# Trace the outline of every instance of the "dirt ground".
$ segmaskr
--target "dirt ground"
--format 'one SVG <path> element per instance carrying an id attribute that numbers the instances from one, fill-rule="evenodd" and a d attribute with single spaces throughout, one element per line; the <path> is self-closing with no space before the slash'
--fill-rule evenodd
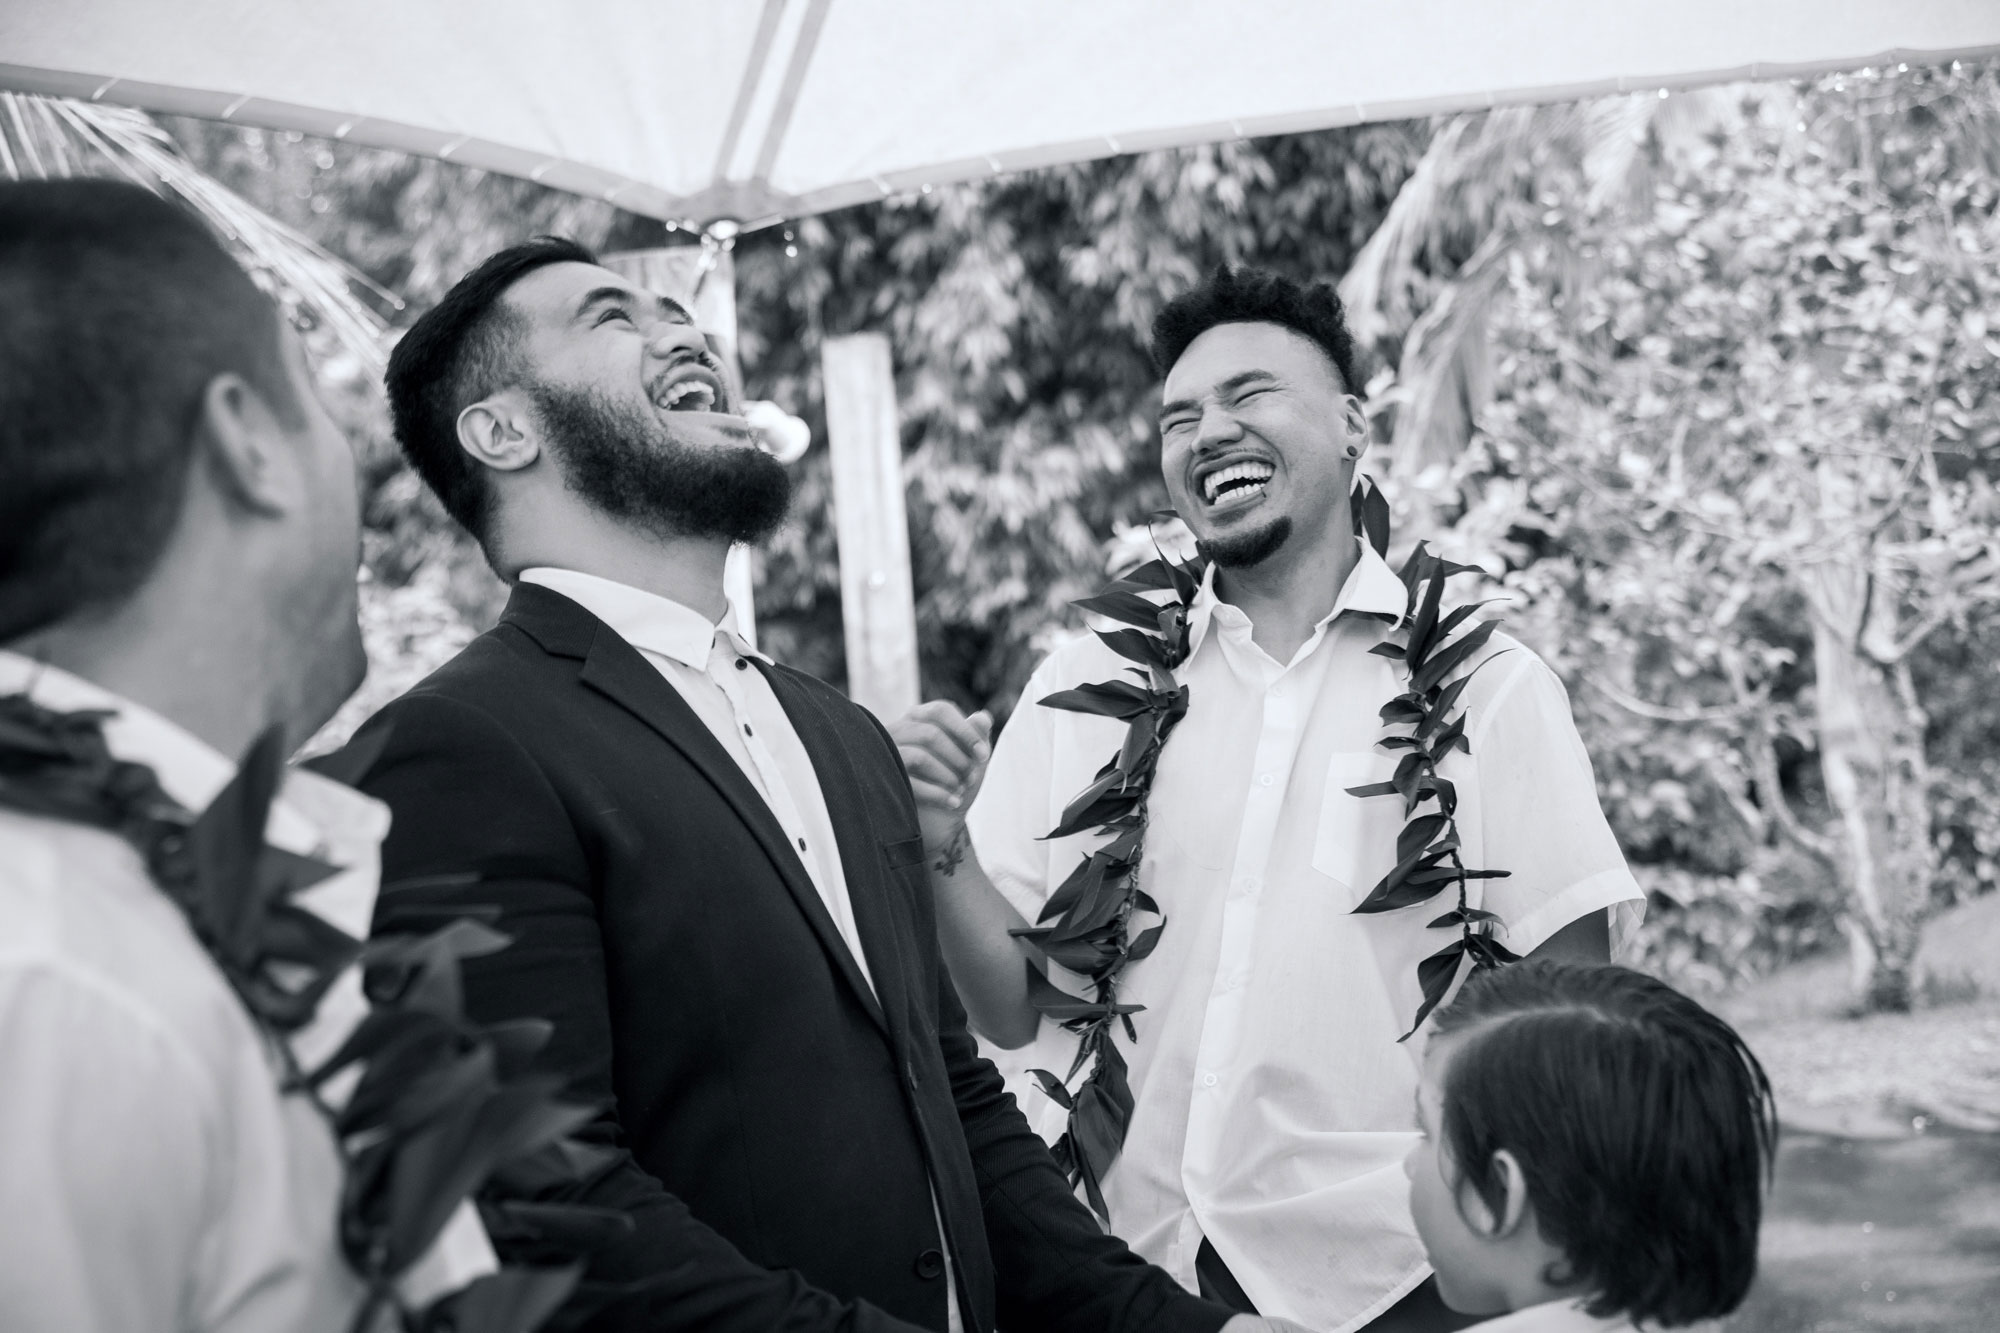
<path id="1" fill-rule="evenodd" d="M 1784 1129 L 1774 1188 L 1763 1230 L 1759 1279 L 1747 1304 L 1725 1326 L 1736 1333 L 2000 1333 L 2000 895 L 1990 895 L 1930 922 L 1920 958 L 1929 977 L 1925 1004 L 1909 1015 L 1846 1016 L 1846 968 L 1842 959 L 1811 960 L 1713 1003 L 1741 1029 L 1773 1079 Z"/>

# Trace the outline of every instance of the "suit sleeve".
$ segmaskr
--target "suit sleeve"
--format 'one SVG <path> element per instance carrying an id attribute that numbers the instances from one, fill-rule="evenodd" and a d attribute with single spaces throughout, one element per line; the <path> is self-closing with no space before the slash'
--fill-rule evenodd
<path id="1" fill-rule="evenodd" d="M 482 1024 L 536 1016 L 554 1027 L 541 1063 L 568 1078 L 568 1097 L 601 1108 L 577 1137 L 609 1150 L 608 1162 L 586 1184 L 561 1186 L 545 1198 L 618 1209 L 635 1223 L 627 1237 L 592 1254 L 586 1278 L 592 1287 L 621 1292 L 589 1325 L 598 1330 L 693 1328 L 729 1333 L 777 1328 L 865 1333 L 919 1333 L 865 1302 L 846 1301 L 809 1285 L 797 1273 L 761 1269 L 700 1220 L 631 1156 L 620 1124 L 612 1077 L 613 1054 L 604 957 L 589 846 L 539 764 L 504 725 L 473 703 L 420 691 L 389 706 L 368 727 L 389 729 L 382 750 L 359 785 L 390 806 L 395 820 L 383 851 L 384 881 L 375 921 L 376 935 L 430 931 L 473 908 L 495 912 L 494 925 L 512 938 L 509 946 L 463 965 L 467 1013 Z"/>
<path id="2" fill-rule="evenodd" d="M 1105 1233 L 1076 1195 L 1045 1143 L 1030 1127 L 993 1064 L 980 1055 L 942 959 L 937 960 L 937 1022 L 940 1045 L 977 1182 L 994 1269 L 1000 1329 L 1033 1328 L 1066 1333 L 1214 1333 L 1234 1312 L 1191 1295 L 1164 1271 L 1135 1255 L 1124 1242 Z M 886 731 L 876 724 L 889 763 L 900 767 L 900 757 Z M 906 822 L 916 825 L 913 804 Z"/>

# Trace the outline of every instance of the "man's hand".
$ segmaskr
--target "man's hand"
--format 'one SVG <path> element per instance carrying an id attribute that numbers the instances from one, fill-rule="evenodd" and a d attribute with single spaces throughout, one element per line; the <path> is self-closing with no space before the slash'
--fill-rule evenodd
<path id="1" fill-rule="evenodd" d="M 927 854 L 940 874 L 950 876 L 963 852 L 965 815 L 982 782 L 990 752 L 991 716 L 982 710 L 968 718 L 948 701 L 934 701 L 917 706 L 889 727 L 909 774 Z"/>

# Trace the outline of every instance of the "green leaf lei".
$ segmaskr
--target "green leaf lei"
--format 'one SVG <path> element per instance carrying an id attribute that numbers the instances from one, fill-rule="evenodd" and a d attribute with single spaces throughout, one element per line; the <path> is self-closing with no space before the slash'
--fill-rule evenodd
<path id="1" fill-rule="evenodd" d="M 609 1209 L 529 1202 L 524 1196 L 554 1184 L 581 1181 L 609 1155 L 569 1137 L 591 1111 L 556 1099 L 560 1080 L 527 1067 L 550 1033 L 539 1020 L 480 1027 L 463 1014 L 459 960 L 504 947 L 508 937 L 463 917 L 426 936 L 389 938 L 364 945 L 291 900 L 340 868 L 265 844 L 267 814 L 283 776 L 283 756 L 275 729 L 258 738 L 232 781 L 197 818 L 166 794 L 151 767 L 112 756 L 102 731 L 108 710 L 54 711 L 16 694 L 0 697 L 0 807 L 114 832 L 139 852 L 156 884 L 175 903 L 283 1065 L 282 1091 L 308 1097 L 330 1126 L 345 1168 L 338 1229 L 344 1256 L 367 1290 L 351 1328 L 375 1329 L 386 1311 L 409 1333 L 439 1333 L 462 1328 L 524 1333 L 541 1325 L 579 1286 L 578 1250 L 630 1228 L 630 1219 Z M 431 1246 L 461 1202 L 477 1190 L 488 1235 L 532 1256 L 537 1266 L 506 1266 L 414 1311 L 399 1297 L 395 1283 Z M 372 1008 L 333 1055 L 316 1069 L 301 1069 L 286 1038 L 307 1025 L 338 976 L 359 958 Z M 361 773 L 380 749 L 345 752 L 316 767 L 337 781 Z M 322 1094 L 330 1078 L 357 1065 L 361 1071 L 345 1103 L 336 1110 Z"/>
<path id="2" fill-rule="evenodd" d="M 1158 904 L 1137 885 L 1149 817 L 1148 801 L 1161 750 L 1189 707 L 1189 691 L 1173 674 L 1189 658 L 1191 605 L 1207 571 L 1200 561 L 1179 562 L 1163 554 L 1076 606 L 1127 628 L 1094 631 L 1137 679 L 1087 684 L 1042 698 L 1043 706 L 1126 721 L 1126 739 L 1086 789 L 1067 806 L 1050 839 L 1094 829 L 1110 840 L 1088 854 L 1045 904 L 1035 925 L 1012 932 L 1088 982 L 1089 996 L 1072 995 L 1028 965 L 1029 998 L 1041 1014 L 1079 1037 L 1077 1054 L 1063 1078 L 1041 1069 L 1029 1071 L 1044 1092 L 1069 1112 L 1054 1154 L 1100 1218 L 1110 1221 L 1101 1186 L 1125 1139 L 1134 1103 L 1124 1057 L 1113 1040 L 1117 1026 L 1136 1042 L 1132 1016 L 1144 1007 L 1118 1001 L 1124 968 L 1152 953 L 1166 924 Z M 1453 713 L 1471 675 L 1445 682 L 1483 648 L 1499 622 L 1487 619 L 1453 639 L 1483 603 L 1440 614 L 1445 582 L 1475 569 L 1442 560 L 1420 543 L 1399 572 L 1407 594 L 1402 643 L 1392 636 L 1370 651 L 1403 663 L 1409 687 L 1380 708 L 1382 722 L 1400 731 L 1379 743 L 1403 755 L 1390 781 L 1346 789 L 1356 797 L 1395 796 L 1403 800 L 1405 823 L 1397 845 L 1398 862 L 1353 911 L 1372 914 L 1422 903 L 1455 886 L 1457 906 L 1428 923 L 1430 928 L 1458 927 L 1458 938 L 1418 964 L 1422 1002 L 1406 1040 L 1441 1001 L 1466 957 L 1477 970 L 1516 960 L 1495 936 L 1504 926 L 1496 914 L 1471 907 L 1466 887 L 1471 879 L 1504 877 L 1508 871 L 1465 867 L 1456 824 L 1457 792 L 1437 767 L 1454 749 L 1469 752 L 1464 712 Z M 1384 556 L 1389 542 L 1388 504 L 1365 476 L 1352 494 L 1356 529 Z M 1134 935 L 1132 917 L 1142 913 L 1160 919 Z M 1164 604 L 1144 594 L 1171 592 Z M 1070 1084 L 1090 1064 L 1079 1086 Z"/>

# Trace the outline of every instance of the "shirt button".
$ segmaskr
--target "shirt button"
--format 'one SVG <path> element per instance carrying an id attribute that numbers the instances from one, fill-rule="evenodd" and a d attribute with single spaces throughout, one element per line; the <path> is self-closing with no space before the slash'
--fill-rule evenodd
<path id="1" fill-rule="evenodd" d="M 1219 1077 L 1213 1073 L 1209 1073 L 1202 1076 L 1201 1082 L 1204 1087 L 1214 1088 L 1219 1082 Z"/>
<path id="2" fill-rule="evenodd" d="M 746 723 L 743 728 L 746 735 L 754 735 L 753 731 L 750 725 Z"/>
<path id="3" fill-rule="evenodd" d="M 1244 876 L 1238 882 L 1238 890 L 1240 895 L 1246 897 L 1255 897 L 1260 890 L 1261 882 L 1256 876 Z"/>
<path id="4" fill-rule="evenodd" d="M 927 1280 L 933 1280 L 943 1275 L 945 1268 L 944 1256 L 939 1249 L 927 1249 L 918 1256 L 913 1267 L 918 1277 Z"/>
<path id="5" fill-rule="evenodd" d="M 797 844 L 800 850 L 804 852 L 807 848 L 806 840 L 802 837 L 797 838 Z"/>
<path id="6" fill-rule="evenodd" d="M 1274 781 L 1274 775 L 1267 773 L 1262 775 L 1258 779 L 1259 785 L 1267 788 L 1273 785 Z"/>
<path id="7" fill-rule="evenodd" d="M 749 665 L 746 659 L 740 657 L 735 660 L 735 666 L 739 671 L 743 670 L 747 670 Z"/>

